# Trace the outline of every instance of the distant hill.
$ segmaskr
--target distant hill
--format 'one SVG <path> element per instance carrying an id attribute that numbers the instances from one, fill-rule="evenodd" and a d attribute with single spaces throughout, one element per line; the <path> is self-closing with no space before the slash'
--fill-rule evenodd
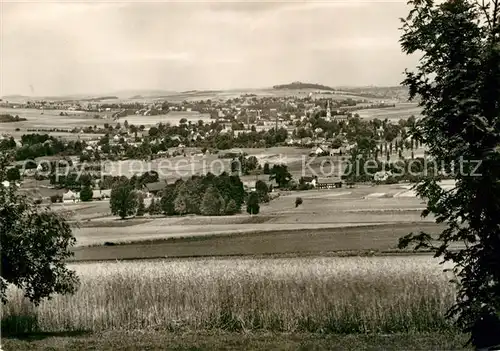
<path id="1" fill-rule="evenodd" d="M 114 100 L 119 98 L 116 96 L 103 96 L 101 97 L 89 98 L 83 99 L 80 101 L 91 102 L 99 102 L 103 100 Z"/>
<path id="2" fill-rule="evenodd" d="M 296 81 L 289 84 L 277 85 L 273 86 L 273 89 L 311 89 L 322 90 L 335 91 L 335 89 L 331 87 L 319 84 L 309 83 L 305 83 Z"/>

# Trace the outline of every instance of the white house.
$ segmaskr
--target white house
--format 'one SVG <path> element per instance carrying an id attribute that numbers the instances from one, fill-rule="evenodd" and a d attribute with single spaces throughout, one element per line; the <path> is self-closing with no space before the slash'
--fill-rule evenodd
<path id="1" fill-rule="evenodd" d="M 76 193 L 70 190 L 69 190 L 64 194 L 63 195 L 63 202 L 76 202 L 80 200 L 80 194 L 78 193 Z"/>
<path id="2" fill-rule="evenodd" d="M 315 149 L 314 147 L 311 153 L 313 153 L 317 155 L 322 155 L 320 154 L 328 153 L 329 151 L 327 147 L 323 146 L 317 146 Z"/>
<path id="3" fill-rule="evenodd" d="M 373 177 L 374 179 L 374 181 L 385 181 L 393 174 L 389 171 L 378 171 L 380 172 L 376 172 Z"/>
<path id="4" fill-rule="evenodd" d="M 318 186 L 317 185 L 318 180 L 317 177 L 313 176 L 303 176 L 300 180 L 306 184 L 310 185 L 314 187 Z"/>
<path id="5" fill-rule="evenodd" d="M 100 200 L 108 198 L 110 198 L 111 192 L 111 190 L 93 190 L 92 200 Z"/>

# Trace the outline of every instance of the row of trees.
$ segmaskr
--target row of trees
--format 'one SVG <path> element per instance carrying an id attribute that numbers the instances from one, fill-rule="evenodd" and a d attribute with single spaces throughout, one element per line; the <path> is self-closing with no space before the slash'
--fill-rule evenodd
<path id="1" fill-rule="evenodd" d="M 230 215 L 240 212 L 242 204 L 245 203 L 246 195 L 243 184 L 238 176 L 234 176 L 223 173 L 218 176 L 209 173 L 204 176 L 194 176 L 185 181 L 181 179 L 172 184 L 166 184 L 161 194 L 159 202 L 159 206 L 155 203 L 156 208 L 159 208 L 159 212 L 169 216 L 176 215 L 197 214 L 210 216 L 221 215 L 225 214 Z M 139 194 L 135 185 L 129 180 L 122 179 L 121 181 L 113 186 L 110 203 L 111 210 L 114 215 L 118 215 L 122 218 L 135 215 L 143 200 Z"/>

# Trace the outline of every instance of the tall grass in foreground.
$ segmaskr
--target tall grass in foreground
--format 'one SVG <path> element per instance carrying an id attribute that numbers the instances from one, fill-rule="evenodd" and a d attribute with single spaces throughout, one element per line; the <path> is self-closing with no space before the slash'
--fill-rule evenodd
<path id="1" fill-rule="evenodd" d="M 435 260 L 428 257 L 396 257 L 350 258 L 247 259 L 97 263 L 74 265 L 83 283 L 74 296 L 57 296 L 35 308 L 24 299 L 21 292 L 15 289 L 9 290 L 9 303 L 3 308 L 2 331 L 7 332 L 136 329 L 158 328 L 171 330 L 186 329 L 264 330 L 294 332 L 300 331 L 342 333 L 445 331 L 451 328 L 444 315 L 454 298 L 454 289 Z"/>

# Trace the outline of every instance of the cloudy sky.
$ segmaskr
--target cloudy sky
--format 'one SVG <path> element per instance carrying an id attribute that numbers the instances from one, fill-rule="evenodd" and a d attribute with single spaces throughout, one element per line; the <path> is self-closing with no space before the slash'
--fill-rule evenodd
<path id="1" fill-rule="evenodd" d="M 297 80 L 332 85 L 397 85 L 402 79 L 402 70 L 415 65 L 415 58 L 403 56 L 398 43 L 400 18 L 409 11 L 404 1 L 323 0 L 319 1 L 254 2 L 250 3 L 213 1 L 167 2 L 114 1 L 102 2 L 1 2 L 0 94 L 53 95 L 84 93 L 95 94 L 134 89 L 158 89 L 173 90 L 251 88 L 265 87 Z"/>

